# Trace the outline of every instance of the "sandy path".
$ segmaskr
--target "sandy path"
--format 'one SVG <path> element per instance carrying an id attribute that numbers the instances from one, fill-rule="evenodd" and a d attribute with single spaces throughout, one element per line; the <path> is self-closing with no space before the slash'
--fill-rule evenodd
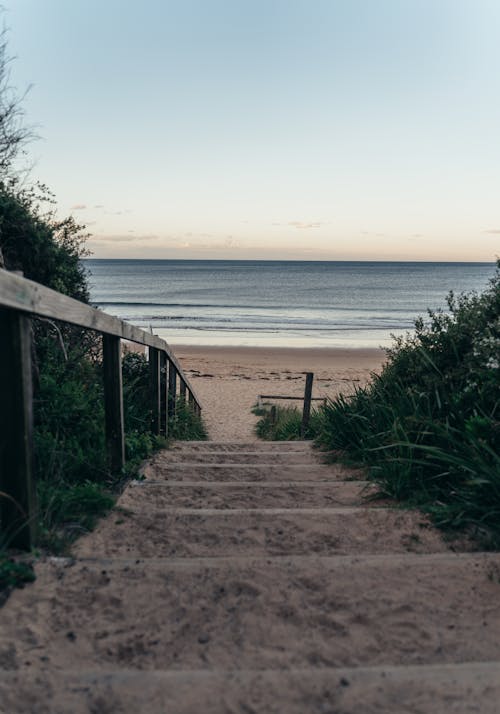
<path id="1" fill-rule="evenodd" d="M 0 614 L 0 711 L 10 714 L 137 714 L 199 714 L 321 714 L 497 714 L 500 697 L 500 554 L 453 551 L 420 513 L 391 508 L 389 503 L 366 501 L 367 485 L 359 471 L 325 464 L 306 442 L 270 443 L 184 442 L 157 454 L 143 469 L 143 479 L 128 484 L 115 511 L 75 547 L 75 559 L 51 558 L 37 564 L 37 583 L 13 594 Z"/>
<path id="2" fill-rule="evenodd" d="M 224 347 L 197 347 L 176 346 L 175 351 L 203 405 L 203 414 L 211 439 L 220 441 L 235 440 L 255 440 L 254 425 L 258 419 L 250 412 L 260 394 L 275 394 L 295 396 L 303 396 L 305 372 L 312 371 L 315 375 L 313 397 L 332 397 L 341 392 L 349 392 L 354 386 L 366 383 L 371 372 L 379 370 L 385 356 L 382 350 L 368 349 L 307 349 Z"/>

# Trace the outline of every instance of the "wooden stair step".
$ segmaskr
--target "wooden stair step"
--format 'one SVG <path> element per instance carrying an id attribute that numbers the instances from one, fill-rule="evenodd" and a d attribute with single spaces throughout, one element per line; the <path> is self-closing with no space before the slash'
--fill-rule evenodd
<path id="1" fill-rule="evenodd" d="M 139 508 L 135 506 L 123 514 L 119 513 L 103 522 L 97 530 L 82 538 L 75 546 L 75 553 L 81 556 L 91 556 L 99 553 L 105 556 L 125 556 L 152 557 L 156 556 L 198 557 L 289 555 L 318 555 L 426 552 L 445 552 L 449 547 L 434 529 L 430 528 L 428 520 L 419 513 L 392 509 L 376 508 L 372 509 L 347 507 L 323 509 L 169 509 Z"/>
<path id="2" fill-rule="evenodd" d="M 191 480 L 242 481 L 261 481 L 322 480 L 326 479 L 355 480 L 360 478 L 360 471 L 352 471 L 337 467 L 315 464 L 311 465 L 241 464 L 230 463 L 222 464 L 185 463 L 174 464 L 147 463 L 141 469 L 141 474 L 148 478 L 180 481 L 184 479 Z"/>
<path id="3" fill-rule="evenodd" d="M 455 663 L 458 655 L 461 661 L 495 661 L 500 655 L 500 622 L 499 582 L 500 554 L 441 554 L 430 555 L 394 554 L 381 556 L 287 557 L 200 559 L 87 559 L 72 563 L 57 559 L 37 565 L 38 584 L 15 593 L 17 605 L 30 614 L 20 629 L 17 608 L 3 608 L 0 636 L 0 653 L 18 666 L 31 667 L 35 662 L 41 679 L 46 671 L 66 668 L 69 660 L 73 668 L 99 668 L 102 673 L 120 668 L 145 670 L 170 669 L 269 669 L 436 664 Z"/>
<path id="4" fill-rule="evenodd" d="M 263 482 L 234 482 L 160 481 L 145 480 L 132 482 L 119 499 L 119 505 L 126 508 L 140 507 L 147 505 L 158 508 L 174 507 L 189 508 L 240 508 L 335 507 L 341 505 L 357 505 L 377 490 L 365 482 L 298 482 L 267 483 Z"/>
<path id="5" fill-rule="evenodd" d="M 177 441 L 172 444 L 169 451 L 200 451 L 209 452 L 213 451 L 226 452 L 253 452 L 257 451 L 260 453 L 269 451 L 274 452 L 300 452 L 313 453 L 313 445 L 311 441 L 268 441 L 263 440 L 251 442 L 226 442 L 204 441 Z"/>
<path id="6" fill-rule="evenodd" d="M 82 671 L 62 670 L 41 677 L 29 672 L 4 671 L 0 673 L 0 701 L 8 714 L 25 714 L 29 711 L 40 714 L 84 714 L 111 711 L 126 714 L 146 713 L 205 714 L 245 714 L 250 711 L 269 714 L 303 714 L 308 711 L 341 714 L 472 714 L 497 714 L 500 697 L 500 662 L 462 662 L 453 664 L 340 668 L 295 668 L 287 670 L 209 670 L 150 671 L 116 670 L 103 673 L 98 669 Z"/>
<path id="7" fill-rule="evenodd" d="M 224 451 L 202 451 L 198 450 L 186 451 L 164 450 L 155 459 L 155 463 L 163 463 L 174 464 L 186 462 L 190 463 L 219 464 L 227 463 L 242 464 L 253 463 L 258 464 L 300 464 L 309 465 L 322 462 L 313 453 L 298 451 L 279 451 L 269 450 L 264 452 L 259 450 L 230 452 Z"/>

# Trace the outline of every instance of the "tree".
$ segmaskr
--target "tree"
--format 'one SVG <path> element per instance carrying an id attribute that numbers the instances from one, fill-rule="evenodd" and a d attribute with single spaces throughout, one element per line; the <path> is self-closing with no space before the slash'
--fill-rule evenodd
<path id="1" fill-rule="evenodd" d="M 23 123 L 24 111 L 22 107 L 23 96 L 19 96 L 10 83 L 10 76 L 9 65 L 11 60 L 7 51 L 6 28 L 0 31 L 0 183 L 2 189 L 13 180 L 15 173 L 13 169 L 13 163 L 22 151 L 26 143 L 33 138 L 33 131 Z M 7 267 L 0 239 L 0 269 Z"/>
<path id="2" fill-rule="evenodd" d="M 10 83 L 10 74 L 9 67 L 11 60 L 7 51 L 6 29 L 0 30 L 0 177 L 3 181 L 7 176 L 12 174 L 14 160 L 19 156 L 27 142 L 34 137 L 33 131 L 24 124 L 24 111 L 22 105 L 24 94 L 20 96 Z"/>

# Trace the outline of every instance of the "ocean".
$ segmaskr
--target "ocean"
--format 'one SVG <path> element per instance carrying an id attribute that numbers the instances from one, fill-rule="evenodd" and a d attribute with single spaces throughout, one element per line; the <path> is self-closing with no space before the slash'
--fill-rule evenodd
<path id="1" fill-rule="evenodd" d="M 90 275 L 91 302 L 106 311 L 145 329 L 151 329 L 172 344 L 268 346 L 283 347 L 375 347 L 391 345 L 391 333 L 399 335 L 412 330 L 416 316 L 426 316 L 428 309 L 446 308 L 446 296 L 450 290 L 457 292 L 484 289 L 495 270 L 495 263 L 369 262 L 186 260 L 91 260 L 84 261 Z"/>

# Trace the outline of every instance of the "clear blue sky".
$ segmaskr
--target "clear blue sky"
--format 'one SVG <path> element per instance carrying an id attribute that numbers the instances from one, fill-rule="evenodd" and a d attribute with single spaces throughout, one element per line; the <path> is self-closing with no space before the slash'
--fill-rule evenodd
<path id="1" fill-rule="evenodd" d="M 36 124 L 41 140 L 32 145 L 33 173 L 55 191 L 62 215 L 71 212 L 94 233 L 90 245 L 96 257 L 494 260 L 500 249 L 500 2 L 496 0 L 180 0 L 5 0 L 13 83 L 20 89 L 33 85 L 25 103 L 28 122 Z"/>

